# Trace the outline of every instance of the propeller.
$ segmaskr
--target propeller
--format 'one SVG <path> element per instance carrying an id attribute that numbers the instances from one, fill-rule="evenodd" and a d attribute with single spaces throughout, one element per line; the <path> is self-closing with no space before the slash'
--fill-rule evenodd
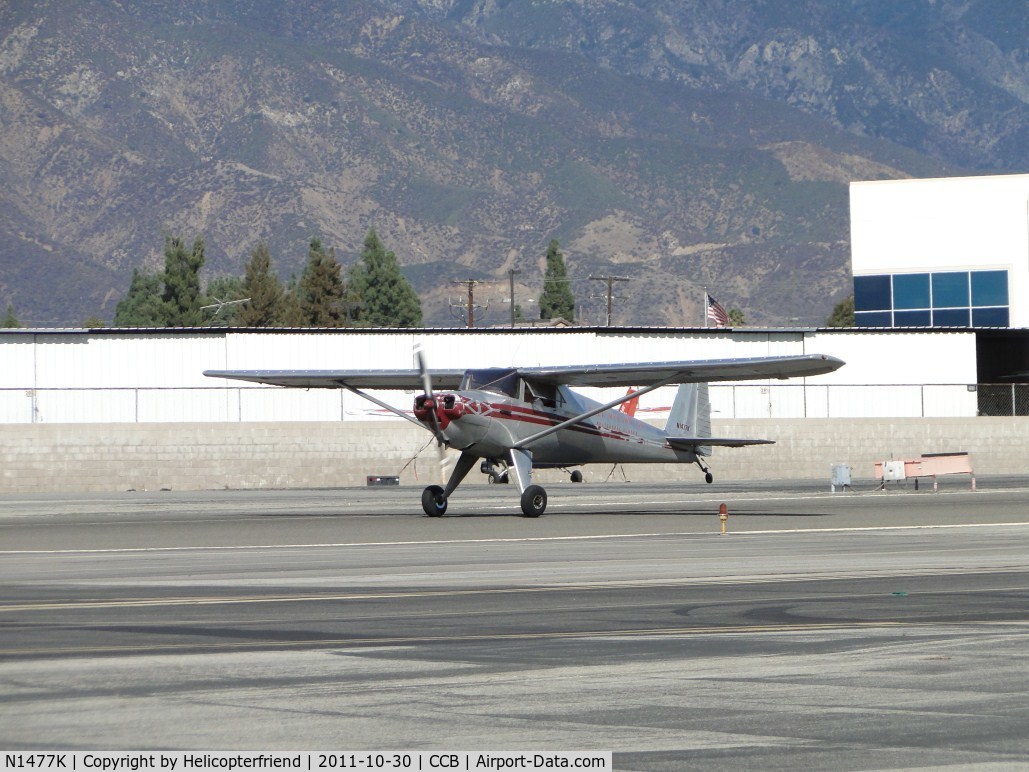
<path id="1" fill-rule="evenodd" d="M 446 445 L 446 439 L 442 431 L 436 411 L 437 406 L 431 383 L 431 375 L 426 364 L 423 350 L 420 344 L 416 344 L 414 352 L 417 365 L 421 376 L 424 393 L 433 406 L 429 412 L 432 428 L 432 432 L 436 440 L 437 454 L 441 480 L 445 482 L 447 474 L 448 459 L 445 451 Z"/>

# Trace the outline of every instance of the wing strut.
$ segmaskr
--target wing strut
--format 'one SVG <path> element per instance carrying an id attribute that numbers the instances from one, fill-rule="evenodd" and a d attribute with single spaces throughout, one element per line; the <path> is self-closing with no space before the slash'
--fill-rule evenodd
<path id="1" fill-rule="evenodd" d="M 371 395 L 342 381 L 338 381 L 340 387 L 365 399 L 415 424 L 424 430 L 428 428 L 414 417 L 397 408 L 394 407 Z"/>
<path id="2" fill-rule="evenodd" d="M 556 432 L 580 423 L 586 420 L 632 399 L 661 387 L 677 382 L 682 374 L 677 372 L 671 376 L 660 380 L 646 387 L 628 393 L 610 402 L 543 430 L 520 441 L 511 447 L 516 450 L 520 450 Z"/>

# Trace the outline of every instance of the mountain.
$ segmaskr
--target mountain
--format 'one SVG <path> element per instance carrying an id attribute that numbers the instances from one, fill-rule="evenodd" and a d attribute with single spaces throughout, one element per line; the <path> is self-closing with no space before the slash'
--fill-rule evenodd
<path id="1" fill-rule="evenodd" d="M 495 0 L 394 0 L 393 7 L 414 10 L 476 35 L 477 39 L 520 49 L 570 52 L 617 72 L 717 91 L 741 90 L 799 108 L 855 135 L 888 139 L 953 164 L 980 170 L 1023 172 L 1029 157 L 1029 124 L 1025 108 L 1029 97 L 1029 13 L 1022 4 L 1001 0 L 853 0 L 849 2 L 814 0 L 568 0 L 564 2 L 506 2 Z"/>
<path id="2" fill-rule="evenodd" d="M 517 269 L 516 302 L 532 317 L 549 240 L 560 240 L 585 322 L 604 323 L 606 287 L 589 276 L 620 275 L 614 323 L 700 325 L 703 286 L 754 324 L 819 324 L 849 288 L 848 181 L 1026 170 L 1026 14 L 1003 2 L 759 2 L 415 0 L 182 0 L 130 2 L 27 0 L 0 5 L 0 308 L 13 301 L 23 323 L 68 326 L 93 315 L 109 319 L 136 266 L 159 268 L 164 232 L 205 236 L 208 276 L 239 273 L 252 247 L 263 238 L 282 277 L 300 272 L 310 236 L 319 235 L 346 266 L 355 260 L 368 227 L 374 226 L 420 293 L 429 323 L 454 326 L 464 320 L 461 280 L 474 279 L 484 323 L 507 321 L 508 269 Z"/>

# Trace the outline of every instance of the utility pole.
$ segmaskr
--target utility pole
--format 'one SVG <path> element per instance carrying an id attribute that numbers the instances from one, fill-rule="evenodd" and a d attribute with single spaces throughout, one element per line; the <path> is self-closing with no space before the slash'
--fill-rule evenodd
<path id="1" fill-rule="evenodd" d="M 514 276 L 521 272 L 516 269 L 508 269 L 510 297 L 510 325 L 513 329 L 515 326 L 515 306 L 514 283 Z"/>
<path id="2" fill-rule="evenodd" d="M 597 281 L 604 281 L 607 285 L 607 326 L 611 326 L 612 312 L 612 301 L 615 296 L 613 296 L 613 286 L 614 282 L 626 282 L 630 280 L 628 277 L 608 276 L 598 277 L 590 276 L 588 280 Z M 625 297 L 617 296 L 617 299 L 626 299 Z"/>
<path id="3" fill-rule="evenodd" d="M 467 285 L 467 304 L 455 303 L 450 304 L 451 308 L 460 307 L 466 307 L 467 311 L 467 328 L 474 328 L 474 311 L 475 307 L 474 300 L 474 286 L 481 282 L 471 279 L 454 281 L 451 283 Z M 483 310 L 488 309 L 488 303 Z"/>

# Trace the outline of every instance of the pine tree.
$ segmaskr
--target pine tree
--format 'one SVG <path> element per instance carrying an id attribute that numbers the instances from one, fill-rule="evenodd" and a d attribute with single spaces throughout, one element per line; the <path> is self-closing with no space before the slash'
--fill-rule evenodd
<path id="1" fill-rule="evenodd" d="M 385 249 L 374 229 L 370 229 L 366 236 L 360 262 L 353 266 L 349 274 L 349 288 L 354 302 L 359 304 L 355 317 L 361 325 L 376 327 L 416 327 L 422 325 L 422 311 L 419 297 L 401 272 L 394 253 Z"/>
<path id="2" fill-rule="evenodd" d="M 855 326 L 855 316 L 854 297 L 851 295 L 837 303 L 826 322 L 826 327 L 851 327 Z"/>
<path id="3" fill-rule="evenodd" d="M 187 252 L 183 240 L 176 236 L 165 236 L 165 270 L 163 275 L 164 287 L 162 298 L 168 307 L 168 316 L 165 326 L 200 326 L 204 320 L 201 308 L 202 303 L 199 273 L 204 263 L 204 243 L 202 238 L 197 235 L 191 250 Z"/>
<path id="4" fill-rule="evenodd" d="M 133 270 L 133 274 L 130 286 L 124 298 L 117 304 L 113 321 L 114 327 L 167 327 L 168 308 L 162 298 L 163 283 L 160 275 L 143 272 L 137 268 Z"/>
<path id="5" fill-rule="evenodd" d="M 17 318 L 14 307 L 12 303 L 8 303 L 5 316 L 0 321 L 0 328 L 11 329 L 20 328 L 21 324 Z"/>
<path id="6" fill-rule="evenodd" d="M 557 240 L 551 240 L 546 255 L 546 267 L 544 277 L 544 285 L 540 297 L 539 306 L 541 319 L 552 319 L 560 317 L 570 322 L 574 320 L 575 301 L 567 274 L 563 256 L 559 249 L 559 244 Z"/>
<path id="7" fill-rule="evenodd" d="M 283 293 L 281 306 L 280 321 L 284 326 L 291 327 L 296 327 L 307 326 L 301 309 L 298 294 L 298 281 L 295 273 L 291 277 Z"/>
<path id="8" fill-rule="evenodd" d="M 335 249 L 326 251 L 317 237 L 311 239 L 309 247 L 308 261 L 297 285 L 296 294 L 302 324 L 319 327 L 338 327 L 343 326 L 345 319 L 342 303 L 345 289 L 341 276 L 341 268 L 335 257 Z"/>
<path id="9" fill-rule="evenodd" d="M 249 298 L 248 302 L 242 305 L 235 317 L 235 322 L 241 326 L 252 327 L 265 327 L 283 323 L 283 312 L 284 292 L 280 281 L 271 271 L 271 256 L 265 243 L 261 242 L 252 250 L 250 259 L 245 268 L 245 274 L 242 286 L 242 297 Z"/>

